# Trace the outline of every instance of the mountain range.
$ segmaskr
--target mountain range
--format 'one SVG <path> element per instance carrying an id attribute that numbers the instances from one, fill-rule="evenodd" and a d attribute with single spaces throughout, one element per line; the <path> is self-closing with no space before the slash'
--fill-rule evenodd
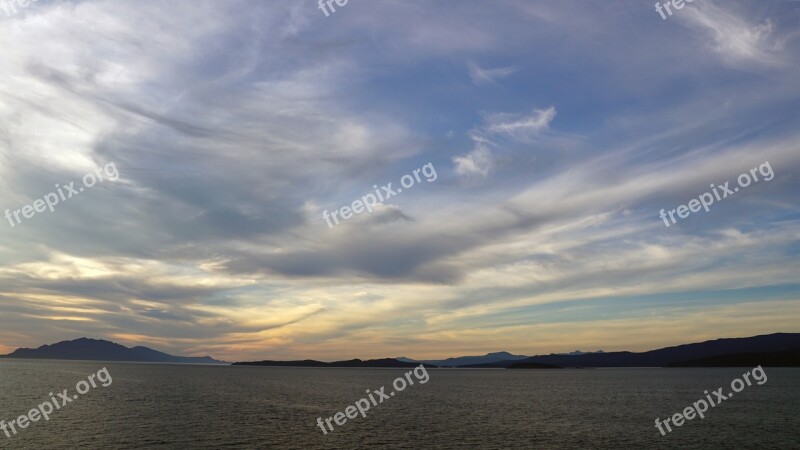
<path id="1" fill-rule="evenodd" d="M 197 357 L 175 356 L 142 346 L 130 348 L 110 341 L 86 338 L 82 338 L 74 340 L 63 341 L 50 345 L 44 345 L 34 349 L 20 348 L 9 354 L 0 357 L 5 358 L 46 359 L 106 361 L 149 362 L 166 363 L 195 364 L 228 364 L 227 362 L 214 359 L 209 356 Z"/>
<path id="2" fill-rule="evenodd" d="M 422 363 L 429 364 L 441 367 L 456 367 L 474 364 L 493 363 L 504 361 L 524 360 L 529 356 L 515 355 L 504 351 L 491 353 L 481 356 L 471 356 L 453 357 L 441 360 L 418 360 L 402 357 L 396 358 L 397 360 L 410 363 Z"/>
<path id="3" fill-rule="evenodd" d="M 534 356 L 523 360 L 504 361 L 476 364 L 465 366 L 471 368 L 505 368 L 518 362 L 545 364 L 563 367 L 653 367 L 688 366 L 696 363 L 703 364 L 703 359 L 741 354 L 750 354 L 751 360 L 775 361 L 776 353 L 800 349 L 800 333 L 777 333 L 743 338 L 727 338 L 663 348 L 644 352 L 631 352 L 625 351 L 582 354 L 576 355 L 555 354 Z M 794 366 L 800 366 L 796 361 Z"/>
<path id="4" fill-rule="evenodd" d="M 401 357 L 395 358 L 399 361 L 414 363 L 422 363 L 429 364 L 441 367 L 460 367 L 483 364 L 499 363 L 501 362 L 525 360 L 531 358 L 530 356 L 518 355 L 514 355 L 504 351 L 499 352 L 495 352 L 480 356 L 467 356 L 455 357 L 439 360 L 417 360 L 405 357 Z M 560 353 L 559 355 L 577 355 L 594 354 L 591 352 L 584 352 L 577 350 L 569 353 Z M 601 349 L 594 353 L 604 353 Z"/>
<path id="5" fill-rule="evenodd" d="M 392 358 L 385 358 L 383 359 L 365 360 L 355 359 L 328 363 L 314 360 L 290 361 L 277 361 L 269 360 L 249 362 L 239 362 L 233 363 L 233 365 L 254 366 L 281 366 L 304 367 L 313 367 L 368 368 L 412 368 L 420 365 L 419 362 L 414 363 L 402 361 Z M 425 367 L 436 367 L 436 366 L 428 364 L 424 364 Z"/>
<path id="6" fill-rule="evenodd" d="M 480 356 L 465 356 L 434 360 L 415 360 L 403 357 L 366 360 L 354 359 L 344 361 L 326 362 L 311 360 L 281 361 L 268 360 L 233 363 L 242 366 L 347 367 L 381 368 L 392 367 L 404 368 L 424 364 L 428 367 L 536 369 L 543 368 L 636 367 L 727 367 L 731 366 L 800 367 L 800 333 L 775 333 L 771 334 L 741 338 L 726 338 L 669 347 L 643 352 L 631 352 L 627 351 L 586 353 L 579 351 L 567 353 L 532 356 L 515 355 L 507 352 L 495 352 Z M 175 356 L 142 346 L 130 348 L 105 340 L 82 338 L 76 340 L 59 342 L 34 349 L 22 348 L 0 358 L 10 358 L 121 361 L 160 363 L 204 364 L 230 364 L 207 356 L 199 357 Z"/>

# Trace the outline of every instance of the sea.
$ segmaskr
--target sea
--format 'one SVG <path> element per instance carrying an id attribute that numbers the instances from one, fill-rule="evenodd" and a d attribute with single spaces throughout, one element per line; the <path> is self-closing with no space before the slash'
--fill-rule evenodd
<path id="1" fill-rule="evenodd" d="M 372 369 L 178 365 L 81 361 L 15 360 L 0 360 L 0 419 L 7 424 L 54 397 L 60 406 L 45 420 L 38 414 L 9 438 L 0 430 L 0 448 L 8 449 L 434 449 L 800 449 L 800 368 L 764 368 L 768 381 L 748 386 L 698 417 L 662 435 L 655 426 L 656 417 L 663 421 L 721 387 L 727 397 L 731 382 L 753 368 L 651 368 L 515 370 L 493 369 L 427 369 L 427 382 L 403 369 Z M 365 418 L 349 407 L 363 398 L 369 405 Z M 339 414 L 340 426 L 334 419 L 324 433 L 318 422 Z M 62 406 L 64 388 L 70 401 Z M 386 399 L 376 394 L 383 386 Z"/>

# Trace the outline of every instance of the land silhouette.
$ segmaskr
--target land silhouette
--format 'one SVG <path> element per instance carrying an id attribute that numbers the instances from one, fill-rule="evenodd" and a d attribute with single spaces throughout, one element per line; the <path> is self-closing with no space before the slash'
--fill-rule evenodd
<path id="1" fill-rule="evenodd" d="M 63 341 L 50 345 L 44 345 L 35 349 L 25 348 L 20 348 L 9 354 L 0 357 L 5 358 L 73 360 L 141 362 L 164 363 L 193 364 L 229 364 L 228 362 L 216 360 L 208 356 L 198 357 L 176 356 L 165 353 L 142 346 L 138 346 L 131 348 L 105 340 L 85 338 Z"/>
<path id="2" fill-rule="evenodd" d="M 236 362 L 235 366 L 294 367 L 406 368 L 414 367 L 422 364 L 430 368 L 495 368 L 528 369 L 616 367 L 729 367 L 733 366 L 800 367 L 800 333 L 775 333 L 767 335 L 739 338 L 726 338 L 669 347 L 643 352 L 576 352 L 533 356 L 514 355 L 507 352 L 495 352 L 480 356 L 463 356 L 437 360 L 416 360 L 404 357 L 363 360 L 357 359 L 328 362 L 307 359 L 286 361 L 268 360 Z M 59 342 L 34 349 L 22 348 L 0 358 L 23 359 L 88 360 L 191 364 L 231 364 L 211 357 L 175 356 L 142 346 L 130 348 L 113 342 L 97 339 L 81 338 L 76 340 Z"/>

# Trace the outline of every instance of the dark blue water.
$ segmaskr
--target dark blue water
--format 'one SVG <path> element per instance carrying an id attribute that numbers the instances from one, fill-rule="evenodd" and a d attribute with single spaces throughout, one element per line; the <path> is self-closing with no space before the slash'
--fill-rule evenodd
<path id="1" fill-rule="evenodd" d="M 106 366 L 114 381 L 107 387 L 97 386 L 52 414 L 49 421 L 40 420 L 8 438 L 0 432 L 0 449 L 64 449 L 327 448 L 331 449 L 370 448 L 497 448 L 638 448 L 800 448 L 800 369 L 765 369 L 769 381 L 760 386 L 754 384 L 708 412 L 703 420 L 694 419 L 662 437 L 653 423 L 656 417 L 664 419 L 705 396 L 702 391 L 728 385 L 748 369 L 637 369 L 517 371 L 505 370 L 430 370 L 427 384 L 416 383 L 382 403 L 324 435 L 317 424 L 317 417 L 330 417 L 383 385 L 392 391 L 391 382 L 405 371 L 393 369 L 343 369 L 192 366 L 81 362 L 0 360 L 0 420 L 12 420 L 66 388 L 74 395 L 76 383 Z"/>

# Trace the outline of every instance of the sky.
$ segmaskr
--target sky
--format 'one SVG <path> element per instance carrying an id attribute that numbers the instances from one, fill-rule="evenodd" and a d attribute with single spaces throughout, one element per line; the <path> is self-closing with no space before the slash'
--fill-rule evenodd
<path id="1" fill-rule="evenodd" d="M 314 1 L 40 1 L 0 11 L 0 254 L 0 353 L 86 336 L 186 355 L 209 355 L 230 361 L 260 359 L 438 358 L 501 351 L 529 355 L 578 350 L 644 350 L 717 338 L 800 331 L 800 207 L 800 1 L 695 1 L 663 19 L 650 1 L 419 0 L 351 0 L 326 14 Z M 681 218 L 677 208 L 729 182 L 732 191 L 742 172 L 760 180 Z M 340 209 L 392 182 L 394 191 L 417 170 L 413 185 L 353 217 Z M 51 194 L 52 210 L 34 202 Z M 63 190 L 72 181 L 78 195 Z"/>

